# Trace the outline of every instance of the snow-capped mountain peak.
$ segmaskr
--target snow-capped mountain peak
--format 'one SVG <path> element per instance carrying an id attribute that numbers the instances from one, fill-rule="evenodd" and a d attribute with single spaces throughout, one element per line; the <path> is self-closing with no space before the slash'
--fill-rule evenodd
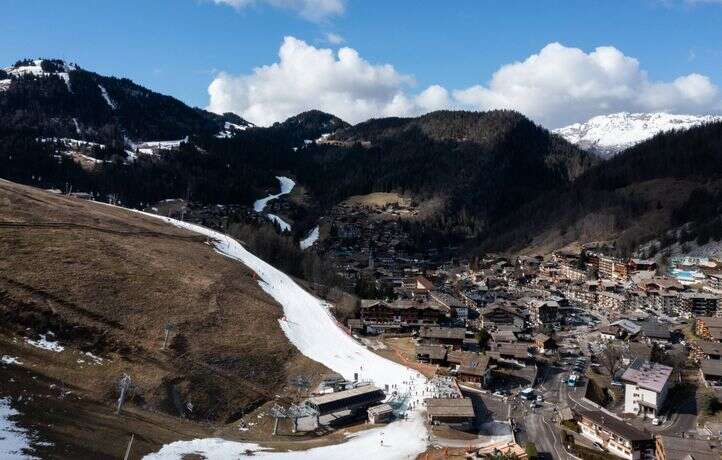
<path id="1" fill-rule="evenodd" d="M 722 120 L 722 116 L 706 115 L 678 115 L 661 112 L 655 113 L 634 113 L 623 112 L 612 114 L 597 116 L 583 123 L 577 123 L 552 131 L 564 137 L 568 141 L 603 157 L 610 157 L 659 133 L 667 131 L 688 129 L 698 125 Z"/>
<path id="2" fill-rule="evenodd" d="M 25 59 L 17 62 L 12 66 L 1 69 L 0 76 L 0 90 L 7 89 L 13 77 L 17 78 L 26 75 L 33 75 L 37 77 L 44 77 L 52 75 L 56 75 L 64 80 L 70 91 L 70 85 L 69 72 L 73 71 L 78 69 L 77 65 L 56 59 Z"/>

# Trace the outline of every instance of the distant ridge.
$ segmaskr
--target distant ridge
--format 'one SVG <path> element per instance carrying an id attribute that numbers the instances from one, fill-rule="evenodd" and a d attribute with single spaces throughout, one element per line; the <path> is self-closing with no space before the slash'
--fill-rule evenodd
<path id="1" fill-rule="evenodd" d="M 612 114 L 597 116 L 583 123 L 577 123 L 552 131 L 581 148 L 597 154 L 602 157 L 607 158 L 615 155 L 620 152 L 662 132 L 686 129 L 703 124 L 722 120 L 722 116 L 706 115 L 678 115 L 661 112 L 655 113 L 635 113 L 621 112 Z"/>

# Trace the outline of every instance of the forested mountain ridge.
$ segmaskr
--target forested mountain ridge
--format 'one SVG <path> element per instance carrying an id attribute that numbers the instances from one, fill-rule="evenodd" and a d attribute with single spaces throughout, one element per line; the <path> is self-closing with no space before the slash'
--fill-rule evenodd
<path id="1" fill-rule="evenodd" d="M 410 223 L 415 239 L 441 245 L 500 250 L 548 250 L 573 241 L 616 240 L 628 248 L 677 224 L 686 215 L 695 214 L 709 234 L 715 216 L 701 218 L 699 213 L 716 209 L 717 184 L 722 175 L 720 122 L 657 136 L 604 161 L 537 125 L 516 111 L 500 110 L 484 112 L 437 111 L 419 117 L 374 119 L 352 126 L 334 116 L 313 109 L 268 127 L 256 127 L 234 114 L 214 114 L 146 89 L 126 79 L 102 76 L 61 60 L 23 60 L 0 72 L 0 161 L 4 178 L 45 188 L 91 192 L 100 200 L 112 195 L 125 205 L 139 206 L 167 198 L 185 197 L 203 205 L 228 204 L 250 205 L 258 198 L 276 189 L 275 174 L 292 175 L 313 204 L 293 217 L 302 223 L 293 230 L 303 233 L 330 209 L 352 196 L 380 192 L 396 192 L 421 203 L 434 202 L 435 207 Z M 93 142 L 80 151 L 92 164 L 79 163 L 73 143 L 47 140 L 51 137 Z M 142 141 L 178 140 L 171 149 L 146 148 L 154 153 L 141 155 Z M 706 204 L 701 209 L 685 202 L 697 187 Z"/>
<path id="2" fill-rule="evenodd" d="M 329 138 L 344 144 L 314 145 L 304 152 L 314 160 L 299 166 L 299 176 L 324 205 L 330 205 L 353 195 L 394 191 L 414 196 L 421 200 L 435 198 L 444 200 L 443 211 L 425 224 L 439 232 L 455 234 L 454 242 L 479 236 L 492 220 L 498 219 L 545 191 L 567 188 L 572 180 L 594 165 L 597 159 L 533 123 L 521 114 L 511 111 L 469 112 L 438 111 L 416 118 L 393 118 L 372 120 L 338 131 Z"/>
<path id="3" fill-rule="evenodd" d="M 577 178 L 569 189 L 542 194 L 529 204 L 516 210 L 494 225 L 486 241 L 496 248 L 524 248 L 541 252 L 570 243 L 609 242 L 621 254 L 628 254 L 641 244 L 653 239 L 662 240 L 668 239 L 667 232 L 684 224 L 692 225 L 687 231 L 689 240 L 701 235 L 700 242 L 705 243 L 711 236 L 722 237 L 722 220 L 720 220 L 722 180 L 722 122 L 715 122 L 680 131 L 662 133 L 590 168 Z M 504 238 L 496 237 L 504 229 Z"/>
<path id="4" fill-rule="evenodd" d="M 188 136 L 212 136 L 223 130 L 227 121 L 239 127 L 249 126 L 248 122 L 234 114 L 219 115 L 188 106 L 172 97 L 159 94 L 134 83 L 129 79 L 103 76 L 83 69 L 77 65 L 58 60 L 37 59 L 20 61 L 3 70 L 5 78 L 0 79 L 0 123 L 4 128 L 32 132 L 42 137 L 70 137 L 107 144 L 119 143 L 121 147 L 125 140 L 140 141 L 164 139 L 179 139 Z"/>
<path id="5" fill-rule="evenodd" d="M 0 160 L 4 178 L 41 187 L 90 193 L 103 200 L 112 195 L 121 203 L 130 206 L 138 206 L 166 198 L 181 197 L 208 204 L 249 204 L 266 190 L 275 186 L 274 170 L 286 168 L 294 148 L 303 145 L 303 139 L 314 139 L 338 126 L 347 126 L 343 121 L 331 115 L 316 111 L 303 114 L 268 128 L 257 128 L 236 114 L 226 113 L 221 115 L 190 107 L 175 98 L 157 93 L 124 78 L 106 77 L 61 60 L 47 59 L 26 59 L 4 68 L 0 74 Z"/>

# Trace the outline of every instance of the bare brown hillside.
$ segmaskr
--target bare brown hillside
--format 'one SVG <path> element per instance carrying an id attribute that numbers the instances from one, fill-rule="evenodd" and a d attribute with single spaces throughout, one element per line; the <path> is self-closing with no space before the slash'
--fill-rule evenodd
<path id="1" fill-rule="evenodd" d="M 123 209 L 58 195 L 0 180 L 0 355 L 17 356 L 23 366 L 0 365 L 0 396 L 16 396 L 24 391 L 21 379 L 32 379 L 39 392 L 61 387 L 72 389 L 79 402 L 53 397 L 36 406 L 28 404 L 26 417 L 32 425 L 32 411 L 74 414 L 71 421 L 61 418 L 41 430 L 55 444 L 66 446 L 68 458 L 91 452 L 97 457 L 117 456 L 117 446 L 131 431 L 140 434 L 138 448 L 147 451 L 173 439 L 192 437 L 236 418 L 280 394 L 283 398 L 289 378 L 300 373 L 312 375 L 322 367 L 302 356 L 286 339 L 277 322 L 283 309 L 259 288 L 250 269 L 215 253 L 204 238 Z M 127 372 L 136 385 L 123 422 L 112 416 L 116 380 Z M 26 341 L 51 331 L 66 349 L 58 354 L 30 346 Z M 162 349 L 165 323 L 174 325 L 166 351 Z M 103 358 L 101 363 L 87 357 L 86 351 Z"/>

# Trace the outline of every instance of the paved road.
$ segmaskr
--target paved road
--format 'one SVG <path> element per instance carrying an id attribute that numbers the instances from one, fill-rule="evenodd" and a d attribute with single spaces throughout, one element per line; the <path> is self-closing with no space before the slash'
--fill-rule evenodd
<path id="1" fill-rule="evenodd" d="M 545 401 L 540 408 L 530 409 L 527 401 L 512 408 L 512 412 L 519 423 L 520 432 L 516 434 L 518 442 L 523 445 L 527 441 L 534 442 L 539 452 L 545 454 L 549 458 L 568 460 L 577 458 L 565 452 L 558 424 L 558 408 L 561 402 L 568 403 L 568 388 L 563 382 L 567 374 L 563 369 L 555 367 L 546 367 L 540 374 L 541 383 L 537 388 L 537 392 L 543 395 Z"/>

